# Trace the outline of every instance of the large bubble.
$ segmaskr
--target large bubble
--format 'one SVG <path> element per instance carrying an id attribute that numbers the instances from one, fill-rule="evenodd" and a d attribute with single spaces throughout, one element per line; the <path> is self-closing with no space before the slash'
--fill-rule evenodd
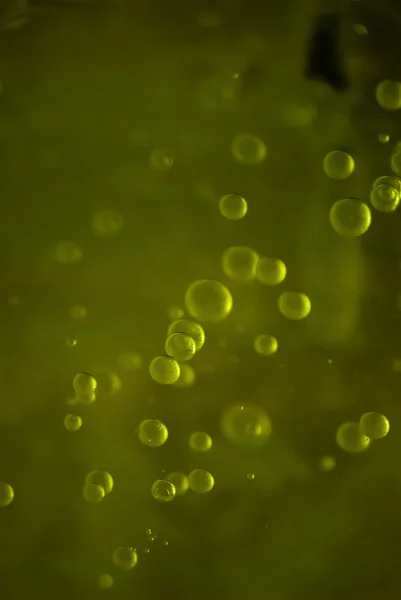
<path id="1" fill-rule="evenodd" d="M 139 438 L 142 443 L 148 446 L 153 448 L 162 446 L 166 442 L 168 438 L 168 432 L 167 428 L 161 421 L 152 419 L 147 419 L 142 421 L 139 427 Z"/>
<path id="2" fill-rule="evenodd" d="M 196 351 L 198 351 L 203 347 L 205 340 L 205 334 L 203 328 L 197 323 L 189 319 L 179 319 L 171 323 L 168 329 L 168 336 L 174 333 L 184 333 L 191 337 L 195 343 Z"/>
<path id="3" fill-rule="evenodd" d="M 354 198 L 344 198 L 335 202 L 332 206 L 330 212 L 330 221 L 333 228 L 339 235 L 350 237 L 356 237 L 362 235 L 369 229 L 371 222 L 371 213 L 369 207 L 363 202 Z"/>
<path id="4" fill-rule="evenodd" d="M 222 256 L 222 268 L 225 274 L 229 277 L 240 282 L 244 282 L 251 281 L 255 276 L 256 267 L 259 257 L 255 251 L 248 247 L 240 246 L 230 247 L 225 250 Z"/>
<path id="5" fill-rule="evenodd" d="M 261 257 L 257 263 L 256 268 L 256 276 L 258 280 L 262 283 L 266 285 L 277 285 L 284 281 L 286 277 L 287 271 L 285 263 L 281 260 L 277 258 L 265 257 Z"/>
<path id="6" fill-rule="evenodd" d="M 217 281 L 213 280 L 200 280 L 191 284 L 187 290 L 185 297 L 185 303 L 188 310 L 192 316 L 200 321 L 211 322 L 219 322 L 223 320 L 230 314 L 233 304 L 232 296 L 228 289 L 223 285 Z"/>
<path id="7" fill-rule="evenodd" d="M 195 354 L 196 350 L 196 346 L 194 341 L 189 335 L 185 333 L 181 333 L 180 332 L 169 334 L 166 340 L 165 347 L 166 354 L 172 357 L 176 360 L 180 362 L 184 362 L 190 360 Z"/>
<path id="8" fill-rule="evenodd" d="M 173 358 L 169 356 L 158 356 L 153 359 L 151 363 L 149 368 L 149 372 L 153 380 L 160 384 L 170 385 L 174 383 L 179 379 L 180 375 L 180 367 L 177 361 Z"/>
<path id="9" fill-rule="evenodd" d="M 221 199 L 219 205 L 220 209 L 220 213 L 226 218 L 230 220 L 239 220 L 243 218 L 246 214 L 248 209 L 247 205 L 247 201 L 240 195 L 235 193 L 225 194 Z"/>
<path id="10" fill-rule="evenodd" d="M 370 439 L 361 432 L 359 423 L 355 422 L 344 422 L 338 429 L 336 433 L 336 440 L 338 445 L 344 450 L 349 453 L 358 453 L 367 449 L 370 444 Z"/>
<path id="11" fill-rule="evenodd" d="M 267 149 L 265 144 L 261 139 L 254 135 L 246 134 L 240 134 L 235 137 L 231 146 L 231 150 L 234 157 L 238 162 L 248 165 L 257 165 L 263 162 L 267 155 Z"/>
<path id="12" fill-rule="evenodd" d="M 200 469 L 196 469 L 191 471 L 188 478 L 189 482 L 189 488 L 196 493 L 201 494 L 208 493 L 213 489 L 214 485 L 214 479 L 212 475 L 208 472 L 204 470 Z"/>
<path id="13" fill-rule="evenodd" d="M 370 412 L 362 415 L 359 425 L 360 425 L 360 430 L 362 434 L 373 440 L 383 439 L 389 432 L 390 426 L 388 419 L 383 415 L 379 413 L 375 412 Z"/>
<path id="14" fill-rule="evenodd" d="M 338 180 L 342 180 L 348 178 L 353 173 L 355 166 L 353 158 L 348 154 L 342 151 L 331 151 L 324 157 L 323 164 L 324 171 L 328 177 Z"/>

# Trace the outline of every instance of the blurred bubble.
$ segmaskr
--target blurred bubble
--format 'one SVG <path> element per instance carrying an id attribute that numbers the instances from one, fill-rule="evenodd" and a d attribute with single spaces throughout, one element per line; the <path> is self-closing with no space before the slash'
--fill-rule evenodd
<path id="1" fill-rule="evenodd" d="M 277 285 L 283 282 L 286 277 L 287 271 L 286 266 L 282 260 L 275 258 L 261 257 L 257 263 L 256 268 L 256 278 L 262 283 L 266 285 Z"/>
<path id="2" fill-rule="evenodd" d="M 74 264 L 80 262 L 82 255 L 82 251 L 78 245 L 74 242 L 62 242 L 57 245 L 55 253 L 55 257 L 57 262 L 65 264 Z"/>
<path id="3" fill-rule="evenodd" d="M 253 473 L 247 473 L 246 477 L 247 477 L 248 480 L 254 480 L 255 478 L 255 474 Z"/>
<path id="4" fill-rule="evenodd" d="M 118 547 L 113 553 L 112 558 L 114 565 L 125 570 L 131 570 L 137 564 L 138 558 L 137 552 L 133 548 L 127 547 Z"/>
<path id="5" fill-rule="evenodd" d="M 120 232 L 123 224 L 123 218 L 121 214 L 114 210 L 106 209 L 101 209 L 94 212 L 91 222 L 91 228 L 94 234 L 100 237 L 111 237 Z"/>
<path id="6" fill-rule="evenodd" d="M 121 368 L 125 370 L 132 371 L 137 371 L 141 369 L 143 365 L 143 361 L 142 357 L 139 353 L 135 352 L 129 353 L 123 353 L 119 355 L 118 359 L 118 363 Z"/>
<path id="7" fill-rule="evenodd" d="M 172 167 L 174 163 L 174 154 L 171 150 L 159 148 L 152 151 L 149 158 L 149 163 L 151 168 L 158 171 L 169 171 Z"/>
<path id="8" fill-rule="evenodd" d="M 263 162 L 267 155 L 267 149 L 263 141 L 255 135 L 242 134 L 236 136 L 233 141 L 231 146 L 231 150 L 234 157 L 238 162 L 248 165 L 257 165 Z"/>
<path id="9" fill-rule="evenodd" d="M 212 446 L 212 439 L 207 433 L 203 432 L 196 432 L 191 434 L 189 440 L 189 445 L 192 450 L 199 452 L 205 452 L 210 450 Z"/>
<path id="10" fill-rule="evenodd" d="M 172 472 L 167 475 L 166 479 L 171 482 L 174 486 L 176 491 L 176 495 L 181 496 L 187 492 L 189 487 L 188 478 L 186 474 L 181 472 Z"/>
<path id="11" fill-rule="evenodd" d="M 107 574 L 103 574 L 99 577 L 98 584 L 101 589 L 109 589 L 113 586 L 114 582 L 113 578 L 111 575 Z"/>
<path id="12" fill-rule="evenodd" d="M 77 345 L 77 341 L 76 338 L 71 337 L 67 337 L 65 340 L 66 345 L 71 348 L 76 346 Z"/>
<path id="13" fill-rule="evenodd" d="M 211 322 L 219 322 L 225 319 L 231 312 L 233 303 L 231 294 L 227 288 L 216 280 L 198 280 L 190 285 L 185 296 L 185 304 L 189 312 L 192 316 L 200 321 Z"/>
<path id="14" fill-rule="evenodd" d="M 384 143 L 388 143 L 390 139 L 390 136 L 388 134 L 380 133 L 382 134 L 378 134 L 378 138 L 379 142 Z"/>
<path id="15" fill-rule="evenodd" d="M 184 310 L 180 307 L 176 306 L 172 306 L 168 308 L 167 313 L 168 318 L 172 320 L 177 320 L 181 319 L 184 315 Z"/>
<path id="16" fill-rule="evenodd" d="M 244 447 L 257 447 L 265 444 L 268 440 L 272 432 L 272 427 L 270 419 L 267 415 L 264 410 L 257 406 L 247 403 L 243 405 L 234 405 L 230 407 L 224 412 L 221 424 L 223 434 L 227 440 L 236 445 Z"/>
<path id="17" fill-rule="evenodd" d="M 369 207 L 363 202 L 354 198 L 345 198 L 335 202 L 332 206 L 330 212 L 330 221 L 334 230 L 340 235 L 348 237 L 356 237 L 365 233 L 369 228 L 371 224 L 371 213 Z"/>
<path id="18" fill-rule="evenodd" d="M 5 507 L 11 504 L 14 498 L 14 491 L 12 487 L 8 483 L 4 482 L 0 482 L 0 507 Z"/>
<path id="19" fill-rule="evenodd" d="M 355 24 L 353 30 L 354 28 L 354 31 L 357 35 L 364 36 L 368 35 L 368 30 L 364 25 L 360 24 Z"/>
<path id="20" fill-rule="evenodd" d="M 84 305 L 75 304 L 70 307 L 69 312 L 69 317 L 73 320 L 82 320 L 86 319 L 87 315 L 87 309 Z"/>
<path id="21" fill-rule="evenodd" d="M 377 85 L 376 90 L 376 99 L 379 105 L 386 110 L 397 110 L 401 108 L 401 83 L 397 81 L 393 80 L 383 80 Z"/>
<path id="22" fill-rule="evenodd" d="M 229 277 L 240 282 L 245 282 L 250 281 L 255 278 L 256 267 L 259 257 L 251 248 L 237 246 L 228 248 L 223 252 L 222 259 L 222 268 L 225 274 Z"/>
<path id="23" fill-rule="evenodd" d="M 278 343 L 276 338 L 270 335 L 262 334 L 257 337 L 254 342 L 254 348 L 258 354 L 268 356 L 272 355 L 277 352 L 278 347 Z"/>
<path id="24" fill-rule="evenodd" d="M 196 380 L 196 373 L 192 366 L 185 363 L 180 365 L 180 375 L 177 381 L 173 385 L 177 387 L 186 388 L 192 387 Z"/>
<path id="25" fill-rule="evenodd" d="M 332 456 L 328 455 L 320 458 L 319 462 L 319 466 L 320 470 L 327 472 L 331 471 L 332 470 L 336 467 L 336 459 Z"/>

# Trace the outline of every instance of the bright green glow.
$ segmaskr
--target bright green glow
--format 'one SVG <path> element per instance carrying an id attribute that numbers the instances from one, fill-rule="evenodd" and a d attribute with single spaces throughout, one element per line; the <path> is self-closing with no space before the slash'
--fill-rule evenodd
<path id="1" fill-rule="evenodd" d="M 105 496 L 105 491 L 103 487 L 95 483 L 89 483 L 84 486 L 83 493 L 84 499 L 89 503 L 98 503 L 102 501 Z"/>
<path id="2" fill-rule="evenodd" d="M 160 502 L 169 502 L 173 500 L 176 494 L 176 490 L 174 485 L 171 481 L 165 480 L 156 480 L 152 486 L 151 491 L 154 498 Z"/>
<path id="3" fill-rule="evenodd" d="M 200 469 L 196 469 L 191 471 L 188 478 L 189 484 L 189 488 L 194 492 L 200 494 L 208 493 L 213 489 L 214 485 L 214 479 L 212 475 L 208 472 Z"/>
<path id="4" fill-rule="evenodd" d="M 307 317 L 311 310 L 311 302 L 307 295 L 297 292 L 287 291 L 289 292 L 284 292 L 279 296 L 278 307 L 282 315 L 291 320 L 301 320 Z"/>
<path id="5" fill-rule="evenodd" d="M 114 564 L 118 567 L 127 570 L 131 570 L 137 564 L 138 558 L 137 552 L 133 548 L 127 547 L 118 547 L 113 553 L 112 559 Z"/>
<path id="6" fill-rule="evenodd" d="M 200 321 L 211 322 L 219 322 L 225 319 L 230 313 L 232 309 L 233 303 L 232 297 L 228 289 L 223 285 L 217 281 L 213 280 L 200 280 L 191 284 L 187 290 L 185 297 L 185 303 L 188 310 L 192 316 Z"/>
<path id="7" fill-rule="evenodd" d="M 212 446 L 212 439 L 207 433 L 203 432 L 196 432 L 191 434 L 189 440 L 189 445 L 192 450 L 199 452 L 205 452 L 210 450 Z"/>
<path id="8" fill-rule="evenodd" d="M 323 162 L 323 169 L 327 176 L 336 180 L 342 180 L 348 178 L 353 173 L 355 166 L 353 158 L 348 154 L 342 151 L 332 151 L 325 155 Z"/>
<path id="9" fill-rule="evenodd" d="M 266 285 L 277 285 L 283 282 L 286 277 L 287 271 L 286 266 L 283 261 L 277 258 L 261 257 L 257 263 L 256 268 L 256 276 L 258 280 L 262 283 Z"/>
<path id="10" fill-rule="evenodd" d="M 265 444 L 268 440 L 272 432 L 272 426 L 271 421 L 263 409 L 250 403 L 240 405 L 233 405 L 226 410 L 223 415 L 221 425 L 223 435 L 233 444 L 244 447 L 257 447 Z"/>
<path id="11" fill-rule="evenodd" d="M 0 507 L 5 507 L 11 504 L 14 498 L 14 491 L 13 489 L 8 483 L 4 482 L 0 482 Z"/>
<path id="12" fill-rule="evenodd" d="M 376 99 L 379 105 L 386 110 L 397 110 L 401 108 L 401 83 L 397 81 L 393 80 L 384 80 L 378 84 L 376 88 Z"/>
<path id="13" fill-rule="evenodd" d="M 181 472 L 172 472 L 165 478 L 169 481 L 174 485 L 176 491 L 176 495 L 183 496 L 187 492 L 189 487 L 188 478 L 186 474 Z"/>
<path id="14" fill-rule="evenodd" d="M 263 141 L 256 136 L 247 134 L 236 135 L 232 143 L 231 150 L 236 161 L 248 165 L 257 165 L 263 162 L 267 155 L 267 149 Z"/>
<path id="15" fill-rule="evenodd" d="M 371 222 L 371 213 L 369 208 L 366 204 L 359 200 L 354 198 L 345 198 L 335 202 L 332 206 L 330 212 L 330 221 L 333 228 L 339 235 L 350 237 L 356 237 L 362 235 L 369 229 Z"/>
<path id="16" fill-rule="evenodd" d="M 55 255 L 56 261 L 60 263 L 67 264 L 74 264 L 80 262 L 82 255 L 82 251 L 77 243 L 71 242 L 60 242 L 56 248 Z"/>
<path id="17" fill-rule="evenodd" d="M 196 380 L 196 373 L 194 369 L 188 364 L 185 363 L 180 365 L 180 376 L 178 380 L 172 385 L 183 388 L 188 388 L 193 386 Z"/>
<path id="18" fill-rule="evenodd" d="M 170 385 L 176 382 L 180 375 L 180 367 L 177 361 L 171 357 L 167 356 L 158 356 L 153 359 L 150 365 L 149 370 L 150 375 L 154 381 L 160 384 Z"/>
<path id="19" fill-rule="evenodd" d="M 103 470 L 95 470 L 86 475 L 85 484 L 95 484 L 100 485 L 103 489 L 106 495 L 110 493 L 113 489 L 114 483 L 112 476 L 107 472 Z"/>
<path id="20" fill-rule="evenodd" d="M 370 439 L 361 433 L 359 423 L 355 422 L 344 422 L 338 429 L 336 433 L 336 440 L 338 445 L 344 450 L 349 453 L 358 453 L 367 449 L 370 444 Z"/>
<path id="21" fill-rule="evenodd" d="M 254 347 L 257 353 L 267 356 L 273 355 L 277 351 L 278 347 L 278 343 L 276 338 L 270 335 L 262 334 L 255 339 L 254 343 Z"/>
<path id="22" fill-rule="evenodd" d="M 250 247 L 230 247 L 225 250 L 222 256 L 222 268 L 225 274 L 229 277 L 240 282 L 244 282 L 251 281 L 255 276 L 256 266 L 259 259 L 258 255 Z"/>
<path id="23" fill-rule="evenodd" d="M 226 218 L 230 220 L 239 220 L 243 218 L 246 214 L 248 209 L 247 202 L 243 197 L 238 194 L 233 193 L 225 195 L 221 198 L 219 206 L 220 208 L 220 213 Z"/>
<path id="24" fill-rule="evenodd" d="M 195 354 L 196 350 L 196 346 L 194 340 L 190 336 L 185 333 L 173 333 L 168 336 L 166 340 L 165 347 L 166 354 L 172 357 L 176 360 L 180 362 L 184 362 L 190 360 Z"/>
<path id="25" fill-rule="evenodd" d="M 389 432 L 390 426 L 388 419 L 383 415 L 379 413 L 375 412 L 370 412 L 362 415 L 359 425 L 360 425 L 360 430 L 362 434 L 373 440 L 383 439 Z"/>
<path id="26" fill-rule="evenodd" d="M 205 334 L 203 328 L 197 323 L 191 320 L 187 319 L 179 319 L 171 323 L 168 329 L 168 335 L 175 333 L 184 333 L 190 336 L 193 340 L 195 344 L 196 350 L 197 352 L 203 347 L 205 340 Z"/>
<path id="27" fill-rule="evenodd" d="M 100 237 L 111 237 L 117 234 L 121 230 L 123 223 L 123 218 L 120 213 L 113 210 L 105 209 L 101 209 L 96 211 L 93 215 L 91 223 L 91 228 L 94 234 Z"/>
<path id="28" fill-rule="evenodd" d="M 65 417 L 64 421 L 64 425 L 67 430 L 71 432 L 75 432 L 79 430 L 81 428 L 82 424 L 82 418 L 79 416 L 71 414 L 69 414 Z"/>
<path id="29" fill-rule="evenodd" d="M 150 447 L 156 448 L 161 446 L 167 441 L 168 437 L 168 429 L 161 421 L 157 420 L 146 419 L 142 421 L 139 427 L 139 438 L 142 443 Z"/>

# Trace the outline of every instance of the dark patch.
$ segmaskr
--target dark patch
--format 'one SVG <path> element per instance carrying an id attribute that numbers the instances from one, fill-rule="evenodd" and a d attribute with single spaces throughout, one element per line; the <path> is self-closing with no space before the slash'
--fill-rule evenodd
<path id="1" fill-rule="evenodd" d="M 307 60 L 305 74 L 307 78 L 323 81 L 329 85 L 334 91 L 343 91 L 349 88 L 349 82 L 345 73 L 345 68 L 343 55 L 340 48 L 341 22 L 341 18 L 337 15 L 331 14 L 320 16 L 317 20 L 311 39 Z"/>

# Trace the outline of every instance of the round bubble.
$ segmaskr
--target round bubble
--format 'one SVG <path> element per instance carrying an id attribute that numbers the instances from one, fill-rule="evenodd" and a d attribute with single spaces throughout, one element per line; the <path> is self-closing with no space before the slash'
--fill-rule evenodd
<path id="1" fill-rule="evenodd" d="M 213 489 L 214 485 L 214 479 L 212 475 L 208 472 L 200 469 L 196 469 L 191 471 L 188 478 L 189 484 L 189 488 L 194 492 L 200 494 L 208 493 Z"/>
<path id="2" fill-rule="evenodd" d="M 84 372 L 80 372 L 74 377 L 73 382 L 73 388 L 78 396 L 83 396 L 88 395 L 95 391 L 97 387 L 97 381 L 93 376 L 88 373 Z"/>
<path id="3" fill-rule="evenodd" d="M 191 434 L 189 440 L 189 445 L 192 450 L 199 452 L 205 452 L 210 450 L 212 446 L 212 439 L 207 433 L 203 432 L 196 432 Z"/>
<path id="4" fill-rule="evenodd" d="M 138 558 L 137 552 L 133 548 L 129 547 L 118 547 L 113 553 L 112 559 L 114 564 L 118 567 L 127 570 L 131 570 L 137 564 Z"/>
<path id="5" fill-rule="evenodd" d="M 176 495 L 183 496 L 187 492 L 189 487 L 188 478 L 186 474 L 181 472 L 172 472 L 167 475 L 166 479 L 171 482 L 174 486 L 176 491 Z"/>
<path id="6" fill-rule="evenodd" d="M 164 172 L 169 171 L 172 167 L 174 163 L 175 156 L 173 151 L 167 149 L 159 148 L 152 151 L 149 158 L 149 164 L 151 168 L 155 170 Z"/>
<path id="7" fill-rule="evenodd" d="M 102 501 L 105 496 L 105 491 L 103 487 L 95 483 L 89 483 L 84 486 L 83 493 L 84 499 L 89 503 L 98 503 Z"/>
<path id="8" fill-rule="evenodd" d="M 232 296 L 228 289 L 223 285 L 217 281 L 213 280 L 200 280 L 191 284 L 187 290 L 185 297 L 185 303 L 188 310 L 192 316 L 200 321 L 211 322 L 219 322 L 223 320 L 230 314 L 233 304 Z"/>
<path id="9" fill-rule="evenodd" d="M 278 348 L 278 343 L 276 338 L 270 335 L 262 334 L 257 337 L 254 342 L 254 347 L 257 353 L 262 355 L 269 356 L 275 354 Z"/>
<path id="10" fill-rule="evenodd" d="M 306 294 L 298 292 L 287 291 L 282 293 L 279 297 L 278 302 L 278 306 L 279 310 L 283 316 L 291 320 L 301 320 L 305 318 L 310 314 L 311 308 L 311 304 L 310 300 Z"/>
<path id="11" fill-rule="evenodd" d="M 8 483 L 4 482 L 0 482 L 0 507 L 5 507 L 11 504 L 14 498 L 14 491 L 12 487 Z"/>
<path id="12" fill-rule="evenodd" d="M 80 262 L 82 255 L 82 251 L 78 245 L 74 242 L 62 242 L 56 246 L 55 258 L 57 262 L 67 264 L 72 264 Z"/>
<path id="13" fill-rule="evenodd" d="M 252 280 L 255 276 L 256 268 L 259 258 L 255 251 L 248 247 L 242 246 L 230 247 L 225 250 L 222 256 L 222 268 L 225 274 L 229 277 L 240 282 L 247 282 Z"/>
<path id="14" fill-rule="evenodd" d="M 277 258 L 261 257 L 257 263 L 256 268 L 256 276 L 258 280 L 262 283 L 266 285 L 277 285 L 284 281 L 286 277 L 287 271 L 286 267 L 283 261 Z"/>
<path id="15" fill-rule="evenodd" d="M 175 383 L 178 379 L 180 375 L 180 366 L 176 360 L 169 356 L 156 356 L 152 361 L 150 365 L 149 370 L 150 375 L 154 381 L 160 384 L 169 385 Z"/>
<path id="16" fill-rule="evenodd" d="M 94 212 L 91 222 L 91 228 L 94 234 L 101 237 L 111 237 L 117 234 L 121 230 L 123 223 L 123 217 L 116 211 L 108 209 L 101 209 Z"/>
<path id="17" fill-rule="evenodd" d="M 401 175 L 401 151 L 396 151 L 398 152 L 394 152 L 391 156 L 391 167 L 392 171 L 398 175 Z"/>
<path id="18" fill-rule="evenodd" d="M 374 183 L 371 190 L 370 197 L 371 203 L 376 210 L 387 213 L 395 211 L 399 204 L 401 196 L 400 197 L 401 188 L 399 184 L 400 180 L 396 177 L 389 177 L 385 176 L 377 179 Z"/>
<path id="19" fill-rule="evenodd" d="M 220 208 L 220 213 L 226 218 L 230 220 L 239 220 L 243 218 L 246 214 L 248 209 L 247 205 L 247 201 L 240 195 L 235 193 L 231 193 L 223 196 L 220 200 L 219 206 Z"/>
<path id="20" fill-rule="evenodd" d="M 332 151 L 325 155 L 323 162 L 323 169 L 327 176 L 336 180 L 342 180 L 348 178 L 353 173 L 355 166 L 353 158 L 348 154 L 342 151 Z"/>
<path id="21" fill-rule="evenodd" d="M 330 212 L 330 221 L 333 228 L 339 235 L 350 237 L 354 237 L 362 235 L 369 229 L 371 222 L 371 213 L 369 207 L 363 202 L 354 198 L 345 198 L 335 202 L 332 206 Z"/>
<path id="22" fill-rule="evenodd" d="M 363 435 L 360 429 L 359 423 L 355 422 L 344 422 L 338 429 L 336 433 L 336 440 L 338 445 L 344 450 L 349 453 L 358 453 L 367 449 L 370 444 L 370 440 L 367 436 Z"/>
<path id="23" fill-rule="evenodd" d="M 196 380 L 196 373 L 194 369 L 188 364 L 184 363 L 185 364 L 180 365 L 180 377 L 173 385 L 177 387 L 184 388 L 188 388 L 193 386 Z"/>
<path id="24" fill-rule="evenodd" d="M 360 425 L 360 430 L 362 434 L 373 440 L 383 439 L 389 432 L 390 426 L 388 419 L 383 415 L 376 412 L 370 412 L 362 415 L 359 425 Z"/>
<path id="25" fill-rule="evenodd" d="M 234 157 L 238 162 L 248 165 L 257 165 L 263 162 L 267 155 L 267 149 L 265 144 L 261 139 L 254 135 L 244 134 L 235 136 L 231 146 L 231 150 Z"/>
<path id="26" fill-rule="evenodd" d="M 107 471 L 101 470 L 95 470 L 89 473 L 88 473 L 85 479 L 85 484 L 96 484 L 102 487 L 106 495 L 110 493 L 113 489 L 114 483 L 112 476 Z"/>
<path id="27" fill-rule="evenodd" d="M 101 589 L 109 589 L 113 586 L 114 582 L 113 578 L 111 575 L 107 574 L 103 574 L 99 577 L 98 584 Z"/>
<path id="28" fill-rule="evenodd" d="M 75 432 L 79 430 L 81 428 L 82 424 L 82 418 L 79 416 L 71 414 L 67 414 L 64 420 L 64 425 L 67 430 L 71 432 Z"/>
<path id="29" fill-rule="evenodd" d="M 401 83 L 395 80 L 383 80 L 377 85 L 376 90 L 376 99 L 379 105 L 386 110 L 397 110 L 401 108 Z"/>
<path id="30" fill-rule="evenodd" d="M 184 362 L 190 360 L 195 354 L 196 350 L 196 346 L 194 340 L 190 336 L 185 333 L 173 333 L 168 336 L 166 340 L 165 347 L 166 354 L 172 357 L 176 360 L 180 362 Z"/>
<path id="31" fill-rule="evenodd" d="M 165 480 L 157 480 L 152 484 L 151 492 L 154 498 L 160 502 L 169 502 L 173 500 L 176 494 L 176 490 L 174 485 L 171 481 Z"/>
<path id="32" fill-rule="evenodd" d="M 184 333 L 190 336 L 193 340 L 195 344 L 196 350 L 197 352 L 203 347 L 205 340 L 205 334 L 203 328 L 197 323 L 191 320 L 187 319 L 179 319 L 170 324 L 168 331 L 168 335 L 175 333 Z"/>
<path id="33" fill-rule="evenodd" d="M 139 427 L 139 438 L 142 443 L 150 447 L 156 448 L 161 446 L 167 441 L 168 437 L 168 430 L 166 426 L 159 420 L 146 419 L 142 421 Z"/>
<path id="34" fill-rule="evenodd" d="M 84 305 L 75 304 L 70 307 L 69 312 L 69 317 L 73 320 L 84 320 L 87 316 L 87 309 Z"/>
<path id="35" fill-rule="evenodd" d="M 221 424 L 222 432 L 228 441 L 236 445 L 244 447 L 257 447 L 265 444 L 268 440 L 272 432 L 272 426 L 271 421 L 263 409 L 250 403 L 240 405 L 234 405 L 227 409 L 223 415 Z"/>
<path id="36" fill-rule="evenodd" d="M 378 135 L 378 138 L 379 142 L 384 143 L 388 143 L 390 139 L 390 136 L 387 134 L 382 133 Z"/>

